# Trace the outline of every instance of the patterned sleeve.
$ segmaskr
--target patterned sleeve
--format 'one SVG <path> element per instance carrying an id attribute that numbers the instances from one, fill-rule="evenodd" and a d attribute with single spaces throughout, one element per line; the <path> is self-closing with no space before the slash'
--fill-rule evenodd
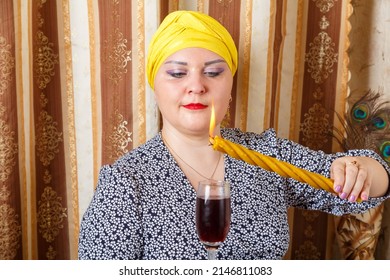
<path id="1" fill-rule="evenodd" d="M 108 166 L 103 166 L 100 172 L 98 185 L 91 202 L 86 212 L 83 217 L 80 230 L 78 255 L 79 253 L 79 259 L 139 259 L 142 257 L 141 226 L 140 219 L 141 219 L 139 199 L 136 182 L 127 172 L 123 172 L 120 167 Z"/>
<path id="2" fill-rule="evenodd" d="M 327 212 L 336 215 L 340 215 L 354 213 L 360 213 L 377 206 L 389 197 L 389 190 L 385 196 L 377 198 L 370 198 L 368 201 L 360 203 L 352 203 L 328 192 L 315 189 L 310 186 L 298 182 L 289 178 L 287 186 L 288 191 L 286 199 L 288 204 L 292 206 L 306 209 L 319 210 Z M 321 151 L 313 151 L 301 145 L 285 139 L 278 139 L 277 143 L 279 152 L 280 159 L 287 161 L 301 168 L 324 175 L 329 178 L 330 176 L 330 167 L 332 163 L 336 158 L 344 156 L 365 156 L 373 158 L 380 162 L 390 175 L 390 169 L 388 165 L 378 154 L 370 150 L 351 150 L 344 153 L 327 154 Z"/>

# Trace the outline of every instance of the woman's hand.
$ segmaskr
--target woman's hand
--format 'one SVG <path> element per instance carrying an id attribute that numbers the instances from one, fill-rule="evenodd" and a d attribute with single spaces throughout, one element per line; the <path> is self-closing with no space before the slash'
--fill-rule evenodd
<path id="1" fill-rule="evenodd" d="M 338 193 L 340 198 L 347 199 L 353 203 L 359 197 L 363 200 L 367 200 L 369 196 L 375 197 L 384 195 L 388 188 L 389 181 L 387 172 L 381 164 L 374 159 L 367 157 L 342 157 L 337 159 L 332 163 L 330 173 L 331 171 L 331 177 L 334 181 L 334 190 Z"/>

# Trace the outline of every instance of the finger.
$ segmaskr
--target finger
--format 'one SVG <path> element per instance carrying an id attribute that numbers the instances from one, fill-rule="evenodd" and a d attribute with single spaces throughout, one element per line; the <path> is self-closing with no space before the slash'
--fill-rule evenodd
<path id="1" fill-rule="evenodd" d="M 342 191 L 345 180 L 345 167 L 344 163 L 338 163 L 334 162 L 331 167 L 330 173 L 331 179 L 333 179 L 334 182 L 333 187 L 336 193 L 340 193 Z"/>
<path id="2" fill-rule="evenodd" d="M 349 195 L 348 200 L 351 202 L 355 202 L 357 198 L 358 198 L 367 182 L 367 171 L 364 169 L 358 169 L 358 172 L 355 183 L 351 192 Z"/>
<path id="3" fill-rule="evenodd" d="M 350 196 L 350 194 L 357 181 L 357 178 L 359 170 L 357 165 L 353 162 L 349 162 L 345 164 L 345 180 L 342 191 L 340 195 L 340 198 L 345 199 Z M 361 184 L 360 189 L 363 188 Z M 356 200 L 356 195 L 355 198 Z"/>
<path id="4" fill-rule="evenodd" d="M 369 194 L 370 184 L 368 183 L 366 183 L 363 187 L 362 191 L 360 195 L 361 199 L 364 201 L 368 200 L 369 196 Z"/>
<path id="5" fill-rule="evenodd" d="M 372 174 L 371 176 L 369 172 L 367 172 L 367 177 L 364 184 L 360 194 L 360 196 L 363 201 L 368 200 L 370 190 L 372 181 Z"/>

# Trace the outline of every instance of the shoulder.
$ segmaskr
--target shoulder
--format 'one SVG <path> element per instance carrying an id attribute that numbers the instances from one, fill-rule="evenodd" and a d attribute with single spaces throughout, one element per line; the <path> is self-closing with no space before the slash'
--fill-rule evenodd
<path id="1" fill-rule="evenodd" d="M 274 129 L 268 129 L 260 133 L 250 132 L 243 132 L 241 129 L 237 128 L 223 128 L 221 131 L 222 136 L 227 139 L 230 140 L 244 144 L 246 144 L 250 145 L 252 143 L 260 141 L 269 141 L 276 142 L 277 137 L 276 133 Z"/>
<path id="2" fill-rule="evenodd" d="M 136 179 L 142 174 L 149 171 L 157 166 L 159 162 L 162 162 L 167 155 L 164 151 L 164 146 L 160 134 L 158 134 L 140 146 L 133 149 L 118 159 L 113 163 L 102 166 L 100 173 L 100 178 L 110 180 L 108 179 L 124 177 L 127 179 L 133 178 Z"/>
<path id="3" fill-rule="evenodd" d="M 237 128 L 223 128 L 221 132 L 222 137 L 233 142 L 240 144 L 247 147 L 247 148 L 251 149 L 274 156 L 278 153 L 277 149 L 278 145 L 278 138 L 275 130 L 271 128 L 266 130 L 261 133 L 249 132 L 244 132 Z"/>
<path id="4" fill-rule="evenodd" d="M 118 168 L 135 165 L 144 164 L 150 162 L 150 160 L 159 155 L 161 155 L 161 152 L 164 146 L 161 138 L 160 133 L 143 144 L 133 149 L 113 163 L 112 166 Z"/>

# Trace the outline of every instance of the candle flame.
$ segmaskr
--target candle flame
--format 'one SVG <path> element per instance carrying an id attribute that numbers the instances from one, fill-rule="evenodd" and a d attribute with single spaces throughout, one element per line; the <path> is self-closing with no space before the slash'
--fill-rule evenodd
<path id="1" fill-rule="evenodd" d="M 216 120 L 215 122 L 215 110 L 213 101 L 212 100 L 211 111 L 210 126 L 209 131 L 209 135 L 212 139 L 214 135 L 215 124 Z"/>

